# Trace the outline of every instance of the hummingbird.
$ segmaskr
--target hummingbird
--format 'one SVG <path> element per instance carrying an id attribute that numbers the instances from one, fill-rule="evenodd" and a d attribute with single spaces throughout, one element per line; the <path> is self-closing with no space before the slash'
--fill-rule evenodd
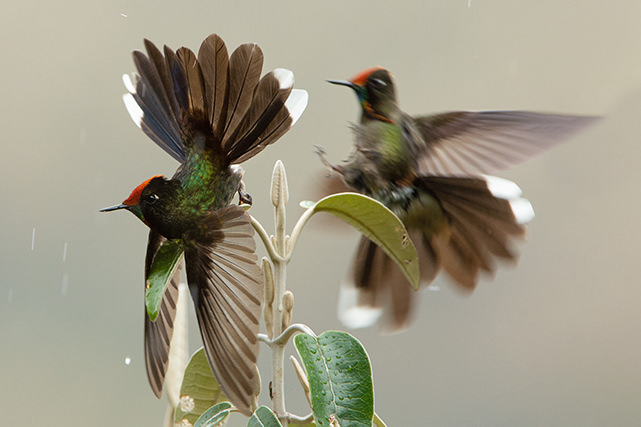
<path id="1" fill-rule="evenodd" d="M 243 413 L 250 413 L 260 386 L 256 364 L 258 352 L 257 334 L 263 293 L 263 277 L 255 252 L 254 234 L 249 214 L 232 200 L 239 194 L 239 204 L 251 204 L 251 198 L 244 190 L 240 163 L 253 157 L 286 133 L 300 117 L 307 104 L 307 91 L 293 89 L 294 73 L 285 69 L 276 69 L 262 76 L 263 54 L 258 44 L 248 43 L 240 46 L 229 55 L 224 41 L 215 33 L 203 40 L 197 54 L 183 46 L 175 52 L 165 45 L 163 52 L 147 39 L 143 40 L 146 52 L 134 51 L 133 58 L 138 74 L 122 76 L 128 93 L 122 98 L 132 119 L 152 141 L 181 164 L 172 177 L 154 176 L 137 186 L 122 203 L 101 211 L 128 210 L 150 228 L 145 261 L 145 280 L 160 246 L 167 240 L 176 240 L 183 247 L 187 281 L 194 304 L 208 362 L 225 395 Z M 176 307 L 178 271 L 165 290 L 157 317 L 153 322 L 145 310 L 145 355 L 147 375 L 154 394 L 160 398 L 166 373 Z"/>
<path id="2" fill-rule="evenodd" d="M 497 259 L 516 260 L 518 256 L 513 247 L 513 240 L 525 237 L 526 225 L 534 216 L 532 206 L 514 182 L 487 175 L 508 168 L 533 157 L 558 144 L 595 121 L 596 117 L 515 111 L 457 111 L 419 117 L 414 117 L 402 111 L 398 105 L 394 80 L 389 71 L 381 67 L 373 67 L 363 71 L 348 81 L 328 80 L 329 83 L 346 86 L 354 90 L 360 106 L 360 122 L 352 125 L 355 141 L 353 151 L 343 164 L 333 165 L 328 161 L 324 148 L 317 147 L 323 164 L 342 178 L 341 185 L 374 198 L 394 212 L 404 224 L 419 256 L 420 279 L 423 287 L 430 285 L 442 268 L 461 289 L 471 291 L 477 286 L 481 270 L 491 275 L 495 272 Z M 349 327 L 366 327 L 383 317 L 383 326 L 388 332 L 407 327 L 413 316 L 416 296 L 401 271 L 377 245 L 364 236 L 359 243 L 349 277 L 343 284 L 339 301 L 339 317 Z"/>

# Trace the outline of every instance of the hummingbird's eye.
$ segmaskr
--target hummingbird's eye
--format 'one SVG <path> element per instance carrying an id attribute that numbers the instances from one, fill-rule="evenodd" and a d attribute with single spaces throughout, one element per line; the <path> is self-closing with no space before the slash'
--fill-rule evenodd
<path id="1" fill-rule="evenodd" d="M 159 198 L 157 195 L 152 193 L 153 194 L 148 195 L 146 198 L 147 203 L 151 205 L 155 203 Z"/>
<path id="2" fill-rule="evenodd" d="M 383 88 L 383 87 L 387 86 L 387 83 L 383 80 L 379 78 L 373 78 L 372 81 L 373 85 L 377 88 Z"/>

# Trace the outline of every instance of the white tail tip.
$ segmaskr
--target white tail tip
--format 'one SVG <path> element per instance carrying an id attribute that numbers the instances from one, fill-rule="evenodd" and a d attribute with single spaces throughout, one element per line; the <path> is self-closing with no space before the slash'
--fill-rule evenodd
<path id="1" fill-rule="evenodd" d="M 383 312 L 382 308 L 378 308 L 363 306 L 357 306 L 358 291 L 353 287 L 344 286 L 340 289 L 338 305 L 338 316 L 340 321 L 348 328 L 355 329 L 367 327 L 376 323 L 381 316 Z"/>
<path id="2" fill-rule="evenodd" d="M 132 95 L 129 93 L 123 95 L 123 100 L 132 120 L 140 129 L 142 120 L 144 114 L 143 111 L 137 103 Z"/>
<path id="3" fill-rule="evenodd" d="M 308 95 L 307 91 L 299 89 L 293 89 L 290 95 L 285 103 L 285 106 L 289 112 L 292 119 L 292 126 L 295 124 L 303 113 L 307 105 L 308 101 Z"/>
<path id="4" fill-rule="evenodd" d="M 523 198 L 517 198 L 510 201 L 510 205 L 513 213 L 516 219 L 519 224 L 525 224 L 531 221 L 535 216 L 533 208 L 531 204 L 527 199 Z"/>
<path id="5" fill-rule="evenodd" d="M 493 176 L 485 176 L 486 181 L 488 189 L 495 197 L 500 198 L 505 200 L 509 200 L 520 197 L 522 193 L 522 191 L 517 184 L 509 180 Z"/>

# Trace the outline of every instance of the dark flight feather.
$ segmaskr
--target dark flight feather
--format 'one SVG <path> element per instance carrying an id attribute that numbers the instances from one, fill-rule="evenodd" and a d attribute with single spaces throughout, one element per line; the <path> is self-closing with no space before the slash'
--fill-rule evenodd
<path id="1" fill-rule="evenodd" d="M 466 175 L 489 174 L 512 167 L 533 157 L 557 145 L 596 121 L 597 117 L 537 113 L 522 111 L 486 111 L 482 112 L 451 112 L 413 119 L 424 140 L 424 145 L 419 147 L 420 153 L 418 175 Z"/>
<path id="2" fill-rule="evenodd" d="M 174 324 L 181 268 L 179 266 L 170 281 L 163 295 L 156 320 L 151 321 L 147 313 L 146 306 L 144 312 L 144 343 L 145 363 L 149 382 L 153 392 L 157 399 L 161 397 L 169 359 L 169 351 L 174 329 Z M 150 269 L 157 251 L 166 239 L 157 232 L 150 230 L 145 261 L 145 283 L 148 277 Z"/>
<path id="3" fill-rule="evenodd" d="M 282 73 L 288 75 L 281 77 L 289 81 L 280 81 L 276 71 L 269 72 L 261 79 L 256 87 L 254 96 L 249 109 L 243 120 L 236 130 L 235 135 L 230 135 L 231 140 L 235 142 L 227 148 L 230 158 L 238 162 L 244 161 L 242 155 L 246 158 L 252 157 L 266 147 L 262 140 L 261 136 L 269 131 L 270 124 L 276 126 L 284 119 L 290 117 L 285 104 L 292 90 L 293 82 L 293 76 L 291 72 L 282 69 Z M 275 120 L 279 113 L 285 116 L 279 120 Z"/>
<path id="4" fill-rule="evenodd" d="M 414 187 L 429 194 L 437 200 L 447 217 L 447 227 L 436 234 L 428 234 L 405 221 L 411 239 L 417 249 L 422 286 L 429 285 L 442 267 L 454 282 L 466 290 L 472 290 L 478 282 L 480 270 L 492 275 L 496 269 L 496 258 L 516 260 L 518 256 L 512 249 L 513 241 L 525 236 L 525 224 L 534 215 L 528 202 L 520 197 L 520 189 L 512 182 L 493 177 L 482 178 L 429 176 L 416 178 Z M 416 295 L 399 269 L 380 248 L 363 236 L 353 263 L 351 278 L 342 288 L 339 309 L 341 320 L 349 327 L 367 326 L 375 321 L 379 316 L 384 315 L 383 324 L 384 330 L 393 331 L 407 327 L 413 318 Z M 431 215 L 427 209 L 423 215 Z"/>
<path id="5" fill-rule="evenodd" d="M 208 112 L 206 109 L 207 101 L 205 94 L 204 80 L 200 66 L 194 53 L 186 47 L 182 47 L 177 50 L 176 55 L 177 63 L 185 77 L 187 89 L 187 105 L 185 109 L 185 113 L 208 120 Z"/>
<path id="6" fill-rule="evenodd" d="M 254 232 L 247 214 L 243 209 L 232 205 L 212 213 L 208 221 L 217 227 L 209 227 L 211 243 L 196 243 L 187 247 L 185 254 L 187 274 L 208 359 L 213 372 L 225 393 L 241 412 L 248 413 L 253 406 L 259 382 L 256 366 L 258 347 L 257 337 L 262 295 L 262 273 L 258 265 L 255 250 Z"/>
<path id="7" fill-rule="evenodd" d="M 229 96 L 226 125 L 222 142 L 222 147 L 225 152 L 229 152 L 231 147 L 236 141 L 232 138 L 235 136 L 237 127 L 240 125 L 251 105 L 253 98 L 255 89 L 259 81 L 263 63 L 263 54 L 258 45 L 252 43 L 248 43 L 240 46 L 231 54 L 229 65 L 230 69 Z"/>
<path id="8" fill-rule="evenodd" d="M 227 50 L 224 42 L 217 34 L 212 34 L 203 41 L 198 52 L 198 60 L 203 76 L 206 97 L 207 101 L 206 110 L 209 115 L 209 123 L 213 125 L 212 130 L 215 139 L 219 141 L 222 140 L 222 134 L 226 123 L 227 105 L 229 93 L 229 87 L 228 83 L 229 73 L 229 59 Z"/>

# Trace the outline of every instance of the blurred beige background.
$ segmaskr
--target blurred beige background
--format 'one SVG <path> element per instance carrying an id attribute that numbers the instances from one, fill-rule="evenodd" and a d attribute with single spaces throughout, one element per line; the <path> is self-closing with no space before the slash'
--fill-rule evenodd
<path id="1" fill-rule="evenodd" d="M 348 78 L 368 66 L 383 65 L 396 75 L 401 106 L 413 115 L 455 109 L 522 109 L 607 115 L 606 121 L 549 153 L 502 175 L 518 182 L 538 212 L 517 268 L 502 268 L 494 280 L 485 280 L 470 298 L 458 294 L 441 276 L 436 283 L 442 290 L 423 293 L 420 314 L 413 328 L 402 334 L 382 337 L 375 328 L 355 332 L 370 354 L 374 371 L 377 411 L 389 426 L 632 426 L 641 424 L 641 280 L 639 276 L 641 146 L 641 2 L 629 0 L 615 2 L 577 1 L 441 0 L 405 2 L 357 1 L 73 1 L 26 1 L 0 5 L 0 31 L 2 35 L 0 195 L 3 207 L 0 252 L 0 425 L 95 426 L 159 426 L 166 406 L 154 398 L 146 382 L 142 352 L 143 303 L 142 270 L 147 229 L 129 213 L 98 214 L 98 209 L 122 201 L 133 187 L 154 174 L 171 175 L 178 165 L 133 126 L 121 101 L 121 74 L 134 69 L 130 51 L 142 48 L 142 39 L 197 49 L 204 36 L 217 31 L 232 49 L 244 41 L 258 41 L 265 54 L 265 71 L 280 66 L 295 71 L 298 87 L 309 90 L 309 108 L 295 128 L 275 145 L 245 165 L 247 186 L 256 201 L 251 213 L 271 230 L 272 212 L 267 195 L 273 162 L 283 159 L 290 181 L 289 229 L 302 211 L 297 202 L 313 197 L 311 189 L 321 170 L 312 145 L 323 144 L 334 162 L 346 157 L 352 145 L 348 122 L 358 119 L 354 95 L 323 80 Z M 295 320 L 309 324 L 316 331 L 341 328 L 335 314 L 336 293 L 357 240 L 356 233 L 327 233 L 315 218 L 303 235 L 289 270 L 289 287 L 296 294 Z M 288 407 L 299 414 L 308 412 L 292 370 L 287 366 Z M 201 345 L 193 321 L 192 348 Z M 266 369 L 270 360 L 264 347 L 260 362 Z M 265 390 L 270 373 L 262 371 Z"/>

